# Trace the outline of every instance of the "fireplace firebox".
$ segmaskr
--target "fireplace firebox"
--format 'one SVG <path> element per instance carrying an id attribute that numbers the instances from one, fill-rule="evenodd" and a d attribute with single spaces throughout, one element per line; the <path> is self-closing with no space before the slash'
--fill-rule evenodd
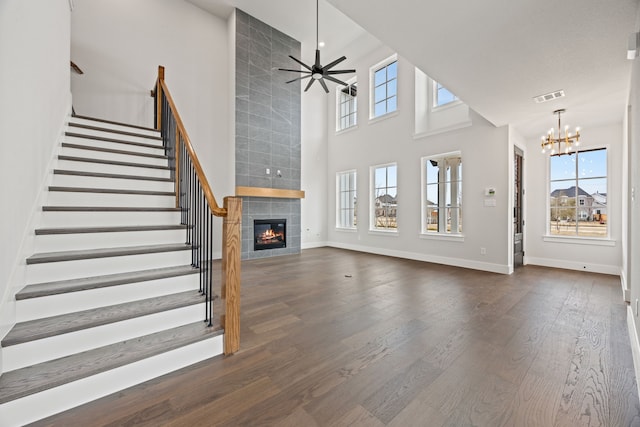
<path id="1" fill-rule="evenodd" d="M 280 248 L 286 248 L 286 219 L 262 219 L 260 220 L 254 220 L 254 251 L 260 250 Z"/>

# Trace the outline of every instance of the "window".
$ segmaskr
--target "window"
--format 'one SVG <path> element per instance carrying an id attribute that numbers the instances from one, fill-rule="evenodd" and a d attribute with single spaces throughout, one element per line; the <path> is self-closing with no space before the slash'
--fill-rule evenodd
<path id="1" fill-rule="evenodd" d="M 388 165 L 377 166 L 372 168 L 373 197 L 371 229 L 376 230 L 382 230 L 397 231 L 397 164 L 390 164 Z"/>
<path id="2" fill-rule="evenodd" d="M 356 193 L 356 171 L 339 172 L 336 177 L 337 183 L 337 218 L 336 223 L 338 228 L 346 228 L 355 229 L 357 224 L 356 217 L 357 196 Z"/>
<path id="3" fill-rule="evenodd" d="M 397 60 L 395 54 L 394 56 L 373 67 L 371 79 L 372 83 L 372 95 L 371 118 L 376 118 L 397 110 Z"/>
<path id="4" fill-rule="evenodd" d="M 458 100 L 458 97 L 456 96 L 446 88 L 438 82 L 434 81 L 434 101 L 433 106 L 438 107 L 443 106 L 449 104 Z"/>
<path id="5" fill-rule="evenodd" d="M 462 167 L 461 154 L 457 152 L 444 155 L 422 158 L 423 189 L 422 210 L 423 220 L 422 233 L 462 234 Z"/>
<path id="6" fill-rule="evenodd" d="M 355 79 L 346 86 L 338 86 L 337 91 L 337 125 L 336 130 L 338 131 L 346 129 L 356 125 L 357 123 L 357 85 Z"/>
<path id="7" fill-rule="evenodd" d="M 550 184 L 549 203 L 550 211 L 549 234 L 556 236 L 571 236 L 603 238 L 608 236 L 607 200 L 607 148 L 581 151 L 567 155 L 550 157 Z"/>

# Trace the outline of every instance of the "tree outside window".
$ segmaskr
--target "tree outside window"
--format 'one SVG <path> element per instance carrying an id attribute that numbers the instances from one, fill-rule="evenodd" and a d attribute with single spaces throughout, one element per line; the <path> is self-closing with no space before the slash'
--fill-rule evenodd
<path id="1" fill-rule="evenodd" d="M 397 164 L 390 165 L 378 166 L 373 168 L 373 204 L 372 209 L 373 211 L 371 229 L 386 230 L 397 231 Z"/>

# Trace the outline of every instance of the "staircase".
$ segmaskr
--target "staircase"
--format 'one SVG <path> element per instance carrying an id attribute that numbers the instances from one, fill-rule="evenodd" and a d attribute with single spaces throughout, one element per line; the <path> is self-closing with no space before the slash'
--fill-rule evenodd
<path id="1" fill-rule="evenodd" d="M 191 266 L 191 245 L 185 244 L 187 229 L 181 222 L 181 211 L 175 208 L 174 183 L 159 133 L 154 130 L 76 116 L 71 118 L 58 158 L 42 215 L 42 223 L 35 231 L 36 252 L 27 259 L 27 284 L 16 295 L 16 326 L 1 340 L 3 374 L 0 378 L 0 425 L 20 425 L 40 419 L 222 353 L 223 337 L 221 328 L 205 324 L 205 302 L 199 291 L 199 270 Z"/>

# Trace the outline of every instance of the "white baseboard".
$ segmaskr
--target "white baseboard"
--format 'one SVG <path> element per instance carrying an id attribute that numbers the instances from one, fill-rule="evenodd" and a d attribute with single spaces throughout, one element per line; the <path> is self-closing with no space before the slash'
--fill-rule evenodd
<path id="1" fill-rule="evenodd" d="M 552 259 L 533 257 L 527 257 L 525 262 L 529 265 L 536 265 L 555 268 L 559 268 L 579 271 L 583 271 L 620 276 L 620 267 L 612 265 L 598 264 L 590 263 L 586 264 L 582 262 Z"/>
<path id="2" fill-rule="evenodd" d="M 623 296 L 624 301 L 629 302 L 630 302 L 631 295 L 630 294 L 631 290 L 627 287 L 626 273 L 623 267 L 620 270 L 620 275 L 621 285 Z"/>
<path id="3" fill-rule="evenodd" d="M 631 306 L 627 306 L 627 323 L 634 365 L 635 376 L 638 389 L 638 394 L 640 397 L 640 383 L 638 380 L 640 377 L 640 343 L 638 339 L 638 332 L 635 325 L 634 319 L 634 315 L 633 310 Z"/>
<path id="4" fill-rule="evenodd" d="M 362 252 L 413 260 L 440 264 L 471 269 L 485 271 L 502 274 L 509 274 L 513 271 L 511 266 L 456 258 L 445 257 L 427 254 L 409 252 L 390 249 L 340 243 L 336 242 L 327 242 L 326 246 L 334 247 Z"/>
<path id="5" fill-rule="evenodd" d="M 324 247 L 329 246 L 327 243 L 328 242 L 309 242 L 307 243 L 302 243 L 301 245 L 301 249 L 308 249 Z"/>

